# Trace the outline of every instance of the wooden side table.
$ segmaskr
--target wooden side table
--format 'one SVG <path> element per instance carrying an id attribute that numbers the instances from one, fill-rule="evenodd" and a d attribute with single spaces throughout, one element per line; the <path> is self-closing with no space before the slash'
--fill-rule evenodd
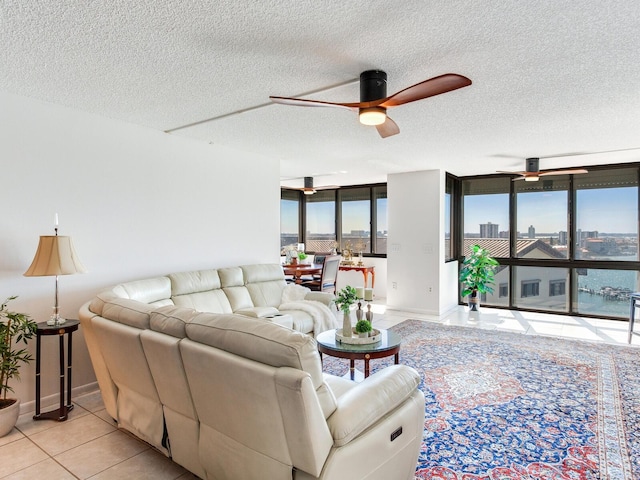
<path id="1" fill-rule="evenodd" d="M 36 401 L 34 420 L 42 420 L 47 419 L 61 421 L 65 421 L 68 417 L 68 413 L 72 410 L 74 406 L 71 402 L 72 368 L 72 335 L 74 331 L 78 330 L 79 324 L 79 320 L 67 320 L 62 325 L 48 325 L 46 322 L 38 323 L 36 333 L 37 337 L 36 348 Z M 50 336 L 56 334 L 59 338 L 59 360 L 60 382 L 60 404 L 59 409 L 43 413 L 40 412 L 41 379 L 41 340 L 42 336 Z M 66 375 L 65 374 L 65 365 L 64 336 L 68 333 Z M 67 385 L 66 396 L 65 402 L 65 376 Z"/>

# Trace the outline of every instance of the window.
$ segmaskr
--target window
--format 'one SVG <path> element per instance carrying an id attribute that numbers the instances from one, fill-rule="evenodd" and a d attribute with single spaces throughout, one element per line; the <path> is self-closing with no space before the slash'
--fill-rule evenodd
<path id="1" fill-rule="evenodd" d="M 515 187 L 516 194 L 517 242 L 515 255 L 519 257 L 536 258 L 568 258 L 567 234 L 568 198 L 569 179 L 566 175 L 561 177 L 551 176 L 545 176 L 537 182 L 517 181 Z"/>
<path id="2" fill-rule="evenodd" d="M 575 177 L 576 203 L 575 259 L 590 260 L 638 261 L 638 178 L 637 169 L 622 168 L 613 170 L 595 171 Z"/>
<path id="3" fill-rule="evenodd" d="M 371 196 L 369 188 L 350 188 L 340 192 L 341 224 L 341 229 L 340 250 L 343 250 L 348 243 L 354 253 L 371 253 Z"/>
<path id="4" fill-rule="evenodd" d="M 456 200 L 456 194 L 460 188 L 456 188 L 460 181 L 452 175 L 447 173 L 445 180 L 444 207 L 444 261 L 455 260 L 457 251 L 454 237 L 457 230 L 454 225 L 455 213 L 455 207 L 458 203 Z"/>
<path id="5" fill-rule="evenodd" d="M 563 278 L 563 280 L 549 280 L 549 297 L 554 296 L 565 295 L 566 286 L 566 282 Z"/>
<path id="6" fill-rule="evenodd" d="M 374 254 L 387 254 L 387 248 L 388 225 L 387 214 L 387 185 L 375 187 L 373 188 L 375 203 L 375 211 L 376 213 L 374 217 L 376 221 L 375 225 L 376 237 Z"/>
<path id="7" fill-rule="evenodd" d="M 316 193 L 305 198 L 306 212 L 306 220 L 305 249 L 310 252 L 328 252 L 332 250 L 336 240 L 335 196 L 335 190 L 325 190 L 316 192 Z"/>
<path id="8" fill-rule="evenodd" d="M 499 286 L 499 297 L 501 298 L 508 297 L 508 283 L 500 283 Z"/>
<path id="9" fill-rule="evenodd" d="M 484 248 L 488 249 L 493 257 L 510 257 L 509 240 L 509 191 L 511 182 L 510 178 L 493 178 L 491 179 L 463 180 L 464 238 L 464 245 L 462 254 L 465 255 L 473 244 L 477 243 Z"/>
<path id="10" fill-rule="evenodd" d="M 629 317 L 630 293 L 638 291 L 638 272 L 634 270 L 622 270 L 587 268 L 575 268 L 574 273 L 574 310 L 579 313 L 586 314 Z"/>
<path id="11" fill-rule="evenodd" d="M 515 280 L 520 289 L 519 294 L 513 300 L 515 306 L 521 308 L 527 308 L 560 312 L 569 312 L 569 300 L 564 289 L 569 277 L 569 268 L 541 266 L 521 266 L 513 267 L 515 270 Z"/>
<path id="12" fill-rule="evenodd" d="M 521 297 L 523 298 L 530 297 L 539 296 L 539 288 L 540 280 L 528 280 L 521 282 Z"/>
<path id="13" fill-rule="evenodd" d="M 300 210 L 300 194 L 298 191 L 286 190 L 281 190 L 280 215 L 280 245 L 281 249 L 288 245 L 296 244 L 300 242 L 300 230 L 299 226 Z"/>

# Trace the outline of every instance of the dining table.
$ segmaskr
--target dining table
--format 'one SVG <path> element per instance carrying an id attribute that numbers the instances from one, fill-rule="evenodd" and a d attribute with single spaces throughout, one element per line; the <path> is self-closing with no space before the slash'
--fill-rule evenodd
<path id="1" fill-rule="evenodd" d="M 303 276 L 311 276 L 315 274 L 319 274 L 322 272 L 323 264 L 285 264 L 283 266 L 284 274 L 292 276 L 293 279 L 296 284 L 300 284 L 303 280 Z"/>

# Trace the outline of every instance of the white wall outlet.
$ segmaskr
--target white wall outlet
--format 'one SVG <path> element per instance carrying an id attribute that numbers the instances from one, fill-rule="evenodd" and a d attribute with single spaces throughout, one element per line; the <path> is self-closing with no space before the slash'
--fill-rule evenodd
<path id="1" fill-rule="evenodd" d="M 393 289 L 397 289 L 397 282 L 392 282 L 392 287 Z"/>

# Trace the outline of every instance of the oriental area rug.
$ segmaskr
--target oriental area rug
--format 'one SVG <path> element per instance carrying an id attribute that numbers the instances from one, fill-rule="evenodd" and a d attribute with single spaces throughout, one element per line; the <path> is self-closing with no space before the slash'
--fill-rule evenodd
<path id="1" fill-rule="evenodd" d="M 469 480 L 545 479 L 570 480 L 578 479 L 623 480 L 640 479 L 640 349 L 581 341 L 445 325 L 414 320 L 407 320 L 391 328 L 402 337 L 400 362 L 416 369 L 422 377 L 420 386 L 426 397 L 424 436 L 416 472 L 416 479 Z M 348 361 L 324 355 L 324 371 L 343 376 L 348 370 Z M 391 358 L 370 361 L 372 373 L 391 364 Z"/>

